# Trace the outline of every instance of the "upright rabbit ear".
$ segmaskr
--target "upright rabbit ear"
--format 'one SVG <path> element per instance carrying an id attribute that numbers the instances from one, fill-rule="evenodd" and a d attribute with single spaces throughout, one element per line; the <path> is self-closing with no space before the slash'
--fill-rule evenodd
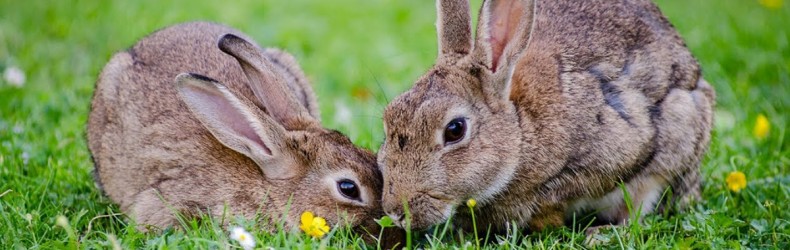
<path id="1" fill-rule="evenodd" d="M 230 34 L 226 34 L 219 40 L 218 45 L 221 50 L 237 59 L 250 82 L 250 86 L 256 96 L 263 104 L 271 115 L 287 129 L 292 130 L 301 130 L 318 125 L 320 124 L 299 101 L 289 88 L 284 77 L 276 73 L 275 66 L 263 55 L 261 50 L 247 41 L 237 36 Z"/>
<path id="2" fill-rule="evenodd" d="M 472 47 L 472 34 L 470 10 L 468 0 L 437 0 L 437 33 L 439 41 L 439 47 L 440 59 L 444 57 L 458 57 L 468 55 Z"/>
<path id="3" fill-rule="evenodd" d="M 489 68 L 497 82 L 494 87 L 499 91 L 509 92 L 510 79 L 512 72 L 521 56 L 528 46 L 533 27 L 536 10 L 534 0 L 486 0 L 483 4 L 479 17 L 476 42 L 474 50 L 474 59 Z"/>
<path id="4" fill-rule="evenodd" d="M 225 146 L 250 158 L 259 166 L 267 178 L 276 179 L 285 179 L 293 177 L 297 172 L 288 162 L 282 151 L 286 130 L 275 121 L 261 112 L 256 113 L 250 106 L 254 105 L 249 101 L 245 102 L 239 99 L 224 86 L 210 78 L 194 74 L 183 73 L 176 77 L 176 81 L 178 93 L 189 109 L 195 116 L 209 131 L 215 138 Z"/>

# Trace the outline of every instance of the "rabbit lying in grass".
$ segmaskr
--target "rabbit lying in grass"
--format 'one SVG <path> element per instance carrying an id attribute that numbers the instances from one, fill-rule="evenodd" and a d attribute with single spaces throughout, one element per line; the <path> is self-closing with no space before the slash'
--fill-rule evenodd
<path id="1" fill-rule="evenodd" d="M 297 227 L 302 212 L 309 211 L 326 218 L 330 225 L 337 223 L 354 225 L 373 224 L 373 219 L 382 216 L 380 205 L 381 175 L 375 164 L 375 154 L 354 146 L 348 138 L 338 132 L 323 128 L 319 122 L 318 105 L 311 86 L 293 57 L 279 50 L 259 48 L 240 32 L 218 24 L 195 22 L 172 26 L 151 34 L 126 51 L 116 53 L 104 68 L 97 82 L 87 129 L 88 142 L 95 164 L 95 177 L 104 192 L 141 226 L 167 227 L 176 224 L 176 212 L 189 216 L 201 213 L 217 217 L 238 215 L 253 218 L 259 213 L 272 216 L 276 224 L 287 209 L 286 226 Z M 347 213 L 347 222 L 342 216 Z"/>
<path id="2" fill-rule="evenodd" d="M 650 0 L 583 1 L 495 0 L 484 1 L 474 41 L 472 35 L 468 0 L 438 0 L 439 55 L 435 65 L 408 90 L 390 103 L 384 113 L 385 141 L 378 154 L 378 162 L 384 176 L 383 209 L 400 224 L 420 229 L 443 222 L 455 214 L 453 221 L 465 228 L 471 228 L 470 209 L 458 207 L 469 198 L 476 199 L 477 228 L 501 231 L 511 222 L 531 230 L 561 225 L 590 211 L 603 223 L 621 224 L 629 219 L 629 203 L 644 214 L 682 206 L 699 195 L 699 165 L 709 143 L 715 94 L 711 86 L 701 77 L 699 65 L 672 26 Z M 624 202 L 623 189 L 627 191 L 629 202 Z M 410 219 L 405 212 L 404 203 L 410 211 Z"/>

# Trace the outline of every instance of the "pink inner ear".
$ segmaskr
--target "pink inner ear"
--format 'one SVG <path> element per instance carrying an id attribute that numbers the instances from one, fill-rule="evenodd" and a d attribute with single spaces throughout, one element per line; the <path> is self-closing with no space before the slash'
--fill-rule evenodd
<path id="1" fill-rule="evenodd" d="M 505 48 L 511 41 L 517 31 L 516 29 L 522 17 L 521 16 L 524 7 L 522 1 L 495 1 L 490 8 L 490 16 L 488 25 L 489 29 L 489 42 L 491 46 L 492 60 L 492 66 L 491 70 L 495 72 L 498 68 L 500 60 Z"/>
<path id="2" fill-rule="evenodd" d="M 271 151 L 264 143 L 260 137 L 247 119 L 243 115 L 240 111 L 236 109 L 227 103 L 224 103 L 220 106 L 222 110 L 218 113 L 222 116 L 221 119 L 232 128 L 232 130 L 245 138 L 250 140 L 259 145 L 264 150 L 266 154 L 271 155 Z"/>
<path id="3" fill-rule="evenodd" d="M 242 111 L 232 105 L 231 102 L 222 96 L 202 91 L 197 91 L 192 94 L 201 95 L 205 102 L 203 105 L 204 115 L 218 122 L 217 126 L 223 126 L 230 129 L 231 133 L 249 140 L 259 145 L 265 152 L 267 154 L 271 155 L 271 151 L 264 143 L 261 137 L 256 132 L 250 123 L 245 117 Z"/>

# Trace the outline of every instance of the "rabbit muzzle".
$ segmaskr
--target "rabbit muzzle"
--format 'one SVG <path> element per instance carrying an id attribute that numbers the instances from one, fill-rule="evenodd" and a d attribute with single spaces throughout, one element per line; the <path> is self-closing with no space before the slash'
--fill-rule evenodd
<path id="1" fill-rule="evenodd" d="M 453 214 L 455 203 L 452 199 L 443 196 L 443 195 L 426 192 L 415 191 L 399 195 L 385 194 L 383 200 L 383 207 L 388 216 L 392 218 L 395 224 L 402 228 L 409 228 L 417 230 L 427 229 L 430 226 L 444 222 Z"/>

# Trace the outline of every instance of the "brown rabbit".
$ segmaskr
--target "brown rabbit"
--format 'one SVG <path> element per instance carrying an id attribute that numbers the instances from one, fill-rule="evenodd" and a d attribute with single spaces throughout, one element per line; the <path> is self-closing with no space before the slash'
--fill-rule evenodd
<path id="1" fill-rule="evenodd" d="M 382 215 L 380 205 L 381 175 L 375 164 L 375 154 L 354 146 L 348 138 L 338 132 L 322 128 L 313 91 L 297 63 L 289 54 L 273 49 L 260 49 L 240 32 L 218 24 L 195 22 L 176 25 L 151 34 L 126 51 L 115 54 L 103 70 L 97 82 L 87 129 L 88 143 L 96 166 L 95 177 L 104 192 L 141 226 L 165 227 L 176 224 L 176 211 L 188 215 L 206 213 L 214 217 L 243 216 L 251 219 L 259 212 L 272 216 L 276 223 L 287 211 L 286 225 L 296 227 L 303 210 L 327 218 L 328 223 L 360 225 Z M 341 220 L 344 213 L 349 220 Z"/>
<path id="2" fill-rule="evenodd" d="M 384 113 L 385 141 L 378 154 L 378 162 L 384 176 L 383 209 L 403 225 L 406 221 L 403 205 L 407 205 L 411 215 L 410 227 L 420 229 L 442 222 L 455 213 L 454 221 L 466 228 L 471 226 L 468 208 L 457 207 L 470 198 L 477 200 L 476 214 L 478 228 L 504 230 L 508 222 L 534 230 L 560 225 L 585 211 L 596 211 L 598 220 L 619 225 L 630 217 L 620 186 L 622 182 L 634 209 L 641 208 L 642 215 L 670 207 L 679 207 L 699 195 L 699 165 L 709 143 L 715 93 L 701 76 L 699 66 L 675 30 L 650 0 L 591 0 L 587 1 L 489 0 L 482 4 L 476 38 L 473 42 L 468 2 L 464 0 L 439 0 L 438 19 L 439 55 L 435 65 L 408 90 L 390 103 Z"/>

